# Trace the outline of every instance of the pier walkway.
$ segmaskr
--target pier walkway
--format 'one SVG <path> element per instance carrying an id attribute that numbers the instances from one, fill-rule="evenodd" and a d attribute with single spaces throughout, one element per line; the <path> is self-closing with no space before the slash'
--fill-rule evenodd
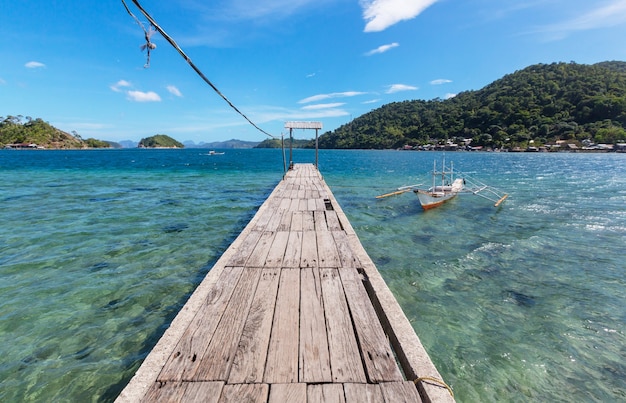
<path id="1" fill-rule="evenodd" d="M 115 402 L 418 402 L 423 401 L 454 402 L 450 392 L 438 382 L 441 378 L 400 307 L 360 243 L 354 231 L 330 190 L 313 164 L 296 164 L 274 190 L 248 225 L 212 268 Z"/>

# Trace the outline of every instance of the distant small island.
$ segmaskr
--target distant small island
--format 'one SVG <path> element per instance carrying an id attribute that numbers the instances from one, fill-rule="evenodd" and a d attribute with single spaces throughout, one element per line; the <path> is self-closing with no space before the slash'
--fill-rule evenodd
<path id="1" fill-rule="evenodd" d="M 185 146 L 181 143 L 166 135 L 162 134 L 158 134 L 153 136 L 141 139 L 138 145 L 139 148 L 184 148 Z"/>

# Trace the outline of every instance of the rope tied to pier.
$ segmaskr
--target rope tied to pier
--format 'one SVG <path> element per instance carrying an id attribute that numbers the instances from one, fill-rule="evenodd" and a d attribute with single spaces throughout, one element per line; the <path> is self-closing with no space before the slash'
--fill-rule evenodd
<path id="1" fill-rule="evenodd" d="M 132 1 L 142 14 L 150 23 L 150 29 L 160 33 L 166 41 L 172 45 L 195 72 L 236 112 L 240 115 L 250 124 L 259 131 L 273 139 L 277 139 L 277 137 L 269 133 L 261 128 L 250 119 L 233 104 L 201 71 L 191 60 L 179 46 L 172 37 L 167 34 L 152 17 L 141 5 L 138 0 L 132 0 Z M 139 24 L 144 30 L 147 43 L 146 44 L 148 51 L 148 63 L 149 65 L 150 50 L 155 49 L 156 45 L 149 41 L 152 34 L 148 35 L 149 32 L 145 30 L 144 26 L 138 20 L 130 11 L 126 4 L 125 0 L 121 1 L 128 12 Z"/>
<path id="2" fill-rule="evenodd" d="M 419 382 L 428 381 L 429 381 L 441 386 L 445 387 L 453 398 L 454 398 L 454 394 L 450 386 L 445 383 L 444 381 L 433 377 L 426 376 L 417 378 L 413 381 L 416 386 Z"/>

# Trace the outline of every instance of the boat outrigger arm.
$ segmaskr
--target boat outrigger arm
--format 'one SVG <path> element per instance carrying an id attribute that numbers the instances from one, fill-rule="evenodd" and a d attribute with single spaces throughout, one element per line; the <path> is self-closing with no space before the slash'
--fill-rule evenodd
<path id="1" fill-rule="evenodd" d="M 474 190 L 469 189 L 467 190 L 475 195 L 482 197 L 493 202 L 494 202 L 494 207 L 497 207 L 503 202 L 507 199 L 508 195 L 499 191 L 496 189 L 489 186 L 484 186 Z M 487 195 L 482 193 L 486 191 Z"/>
<path id="2" fill-rule="evenodd" d="M 461 174 L 456 170 L 457 175 L 462 175 L 464 182 L 464 187 L 461 193 L 471 193 L 486 199 L 494 203 L 494 207 L 498 207 L 502 203 L 508 198 L 508 194 L 507 194 L 500 190 L 491 186 L 485 184 L 467 176 L 466 174 Z"/>

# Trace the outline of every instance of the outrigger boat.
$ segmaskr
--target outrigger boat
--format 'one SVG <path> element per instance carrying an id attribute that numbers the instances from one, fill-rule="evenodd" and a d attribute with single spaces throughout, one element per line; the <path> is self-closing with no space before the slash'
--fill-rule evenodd
<path id="1" fill-rule="evenodd" d="M 494 202 L 494 206 L 498 207 L 509 195 L 495 188 L 478 181 L 453 169 L 453 163 L 447 168 L 444 160 L 441 171 L 437 171 L 436 162 L 433 163 L 432 180 L 432 186 L 426 189 L 421 188 L 421 184 L 399 187 L 396 191 L 378 196 L 375 198 L 382 198 L 407 192 L 412 191 L 416 194 L 421 205 L 424 210 L 428 210 L 440 206 L 458 195 L 462 193 L 471 193 L 479 196 Z M 455 178 L 455 174 L 462 177 Z"/>

